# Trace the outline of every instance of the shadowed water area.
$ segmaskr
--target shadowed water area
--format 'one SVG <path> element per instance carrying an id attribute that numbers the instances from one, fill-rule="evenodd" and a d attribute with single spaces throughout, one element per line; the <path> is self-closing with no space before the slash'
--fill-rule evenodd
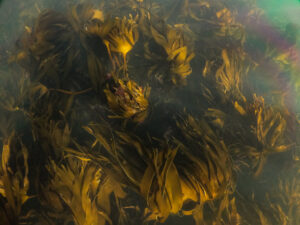
<path id="1" fill-rule="evenodd" d="M 300 225 L 300 108 L 299 1 L 213 0 L 28 0 L 0 0 L 0 225 L 19 225 L 23 224 L 42 225 L 155 225 Z"/>

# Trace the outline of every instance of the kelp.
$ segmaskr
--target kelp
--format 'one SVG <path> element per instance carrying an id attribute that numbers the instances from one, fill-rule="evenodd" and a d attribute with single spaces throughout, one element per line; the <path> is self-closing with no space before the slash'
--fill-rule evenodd
<path id="1" fill-rule="evenodd" d="M 205 113 L 205 115 L 215 127 L 223 129 L 232 135 L 241 139 L 232 143 L 232 152 L 234 150 L 235 160 L 248 164 L 253 170 L 253 174 L 257 177 L 262 171 L 268 157 L 276 153 L 281 153 L 292 149 L 295 144 L 293 141 L 286 138 L 291 128 L 287 129 L 287 124 L 286 117 L 282 111 L 273 107 L 265 102 L 264 98 L 261 96 L 257 96 L 254 93 L 252 101 L 242 100 L 240 105 L 237 100 L 232 104 L 230 109 L 226 112 L 213 108 L 209 108 Z M 236 120 L 241 121 L 239 125 L 230 124 L 229 113 L 236 113 Z M 235 134 L 240 131 L 242 134 Z"/>
<path id="2" fill-rule="evenodd" d="M 181 133 L 184 138 L 179 142 L 183 151 L 183 156 L 186 159 L 180 165 L 179 171 L 184 177 L 186 183 L 193 191 L 197 193 L 197 198 L 192 197 L 193 195 L 187 197 L 187 199 L 192 200 L 198 204 L 202 205 L 209 200 L 215 199 L 227 192 L 231 192 L 234 187 L 234 182 L 232 172 L 232 163 L 228 154 L 228 150 L 224 142 L 217 138 L 217 136 L 209 125 L 204 121 L 200 121 L 189 115 L 186 119 L 183 119 L 177 122 L 177 125 L 181 131 Z"/>
<path id="3" fill-rule="evenodd" d="M 274 217 L 276 221 L 276 223 L 281 224 L 298 224 L 300 220 L 299 215 L 300 206 L 299 203 L 299 187 L 300 189 L 299 182 L 299 178 L 297 175 L 291 179 L 281 178 L 278 185 L 274 187 L 272 191 L 272 195 L 268 193 L 266 197 L 270 205 L 272 210 L 277 213 L 274 213 Z"/>
<path id="4" fill-rule="evenodd" d="M 247 69 L 244 65 L 241 59 L 241 55 L 243 55 L 243 53 L 238 53 L 240 54 L 232 53 L 230 56 L 225 48 L 222 52 L 223 65 L 218 69 L 215 76 L 216 82 L 219 86 L 218 90 L 222 90 L 222 94 L 223 94 L 229 98 L 230 100 L 235 101 L 233 100 L 245 101 L 245 97 L 244 96 L 241 92 L 241 87 L 243 76 L 247 76 Z"/>
<path id="5" fill-rule="evenodd" d="M 0 210 L 1 219 L 0 224 L 6 225 L 11 224 L 19 224 L 24 216 L 22 213 L 22 207 L 27 201 L 30 197 L 28 192 L 29 190 L 29 179 L 28 175 L 29 171 L 28 162 L 28 152 L 27 148 L 20 140 L 15 133 L 11 133 L 10 136 L 3 140 L 3 145 L 1 157 L 0 178 L 0 196 L 1 212 Z M 22 164 L 19 163 L 19 157 L 22 157 Z M 13 167 L 13 163 L 17 166 Z"/>
<path id="6" fill-rule="evenodd" d="M 184 42 L 183 35 L 182 33 L 175 29 L 168 26 L 165 31 L 159 31 L 152 25 L 150 28 L 151 35 L 157 44 L 164 49 L 163 57 L 165 55 L 163 58 L 160 53 L 153 55 L 150 50 L 148 45 L 146 45 L 146 52 L 145 57 L 151 60 L 156 59 L 154 60 L 159 60 L 166 61 L 165 64 L 169 65 L 169 73 L 168 77 L 163 78 L 166 82 L 171 82 L 176 85 L 184 82 L 187 76 L 191 74 L 192 70 L 190 66 L 190 62 L 193 58 L 194 54 L 188 47 Z M 151 68 L 150 71 L 154 71 L 154 68 Z"/>
<path id="7" fill-rule="evenodd" d="M 126 69 L 127 65 L 126 55 L 133 47 L 137 41 L 138 39 L 138 33 L 137 29 L 136 24 L 133 18 L 127 19 L 124 17 L 125 18 L 121 19 L 116 18 L 115 24 L 116 23 L 115 27 L 109 32 L 105 38 L 105 42 L 109 50 L 109 51 L 116 52 L 122 54 L 124 61 L 124 70 Z"/>
<path id="8" fill-rule="evenodd" d="M 183 195 L 181 187 L 181 183 L 179 175 L 176 167 L 173 161 L 176 155 L 177 149 L 169 149 L 165 151 L 154 151 L 152 162 L 147 168 L 144 173 L 143 177 L 140 183 L 140 190 L 142 195 L 147 201 L 150 208 L 152 212 L 151 219 L 156 218 L 163 223 L 165 221 L 170 213 L 176 214 L 181 210 L 183 202 Z"/>
<path id="9" fill-rule="evenodd" d="M 116 174 L 120 177 L 118 180 L 131 185 L 129 186 L 143 197 L 146 202 L 148 207 L 147 220 L 158 220 L 162 222 L 166 220 L 171 213 L 175 214 L 182 210 L 183 203 L 186 198 L 187 189 L 183 179 L 179 174 L 176 163 L 175 164 L 174 159 L 178 150 L 178 147 L 172 147 L 163 142 L 159 143 L 159 148 L 153 150 L 146 148 L 138 137 L 121 132 L 116 132 L 113 144 L 109 141 L 110 137 L 105 137 L 101 132 L 102 129 L 98 126 L 91 124 L 89 128 L 85 128 L 89 133 L 93 135 L 96 139 L 92 146 L 95 146 L 99 143 L 105 149 L 108 154 L 105 162 L 108 161 L 112 164 Z M 132 159 L 141 161 L 136 165 Z M 130 155 L 132 157 L 124 157 Z"/>
<path id="10" fill-rule="evenodd" d="M 109 178 L 104 176 L 100 168 L 89 162 L 84 162 L 75 158 L 71 157 L 66 160 L 68 164 L 64 165 L 58 166 L 52 161 L 48 168 L 53 173 L 54 177 L 50 186 L 51 190 L 58 194 L 63 202 L 68 206 L 72 213 L 74 222 L 79 225 L 88 224 L 106 224 L 106 222 L 112 224 L 111 214 L 110 195 L 112 192 L 116 193 L 117 197 L 124 197 L 125 194 L 117 183 Z"/>
<path id="11" fill-rule="evenodd" d="M 291 105 L 292 86 L 297 93 L 298 68 L 292 46 L 286 45 L 276 49 L 270 38 L 263 40 L 253 30 L 253 23 L 262 26 L 262 10 L 257 7 L 255 1 L 237 0 L 223 1 L 219 0 L 207 1 L 189 0 L 167 1 L 134 0 L 92 1 L 97 4 L 77 4 L 73 1 L 51 3 L 52 9 L 44 9 L 48 5 L 41 0 L 29 0 L 27 4 L 16 5 L 17 10 L 24 9 L 19 18 L 33 18 L 21 23 L 23 33 L 19 39 L 15 50 L 0 49 L 0 141 L 2 149 L 2 162 L 0 172 L 0 218 L 0 224 L 138 224 L 172 224 L 174 220 L 189 221 L 193 224 L 287 224 L 299 224 L 299 123 L 296 116 L 299 112 Z M 261 87 L 260 80 L 272 81 L 271 90 Z M 288 39 L 295 45 L 295 34 L 287 26 Z M 259 39 L 262 43 L 258 47 L 252 44 Z M 283 85 L 275 86 L 277 78 Z M 38 15 L 34 20 L 33 9 Z M 3 40 L 8 41 L 5 31 Z"/>
<path id="12" fill-rule="evenodd" d="M 205 211 L 205 215 L 196 219 L 196 224 L 200 224 L 205 221 L 211 224 L 233 224 L 237 225 L 242 224 L 258 224 L 262 225 L 275 224 L 297 224 L 298 217 L 291 214 L 297 213 L 298 207 L 298 197 L 294 198 L 291 202 L 287 202 L 279 204 L 277 203 L 291 198 L 287 197 L 287 195 L 293 195 L 298 188 L 296 179 L 293 179 L 292 183 L 285 183 L 280 180 L 278 187 L 272 187 L 273 197 L 271 198 L 269 193 L 263 197 L 264 200 L 261 204 L 256 201 L 257 197 L 253 194 L 250 198 L 246 198 L 237 193 L 238 194 L 230 194 L 225 196 L 208 207 L 204 209 Z M 284 188 L 290 189 L 285 191 Z M 294 218 L 296 219 L 289 219 Z"/>
<path id="13" fill-rule="evenodd" d="M 126 75 L 127 65 L 127 61 L 126 57 L 128 52 L 131 51 L 138 39 L 138 34 L 137 27 L 135 21 L 131 15 L 129 19 L 125 17 L 121 19 L 117 17 L 115 18 L 105 18 L 103 22 L 97 23 L 90 23 L 86 28 L 88 34 L 92 34 L 96 35 L 102 39 L 108 51 L 109 56 L 114 66 L 115 66 L 113 57 L 112 52 L 120 53 L 123 58 L 123 69 Z"/>
<path id="14" fill-rule="evenodd" d="M 253 123 L 250 128 L 255 136 L 258 147 L 245 144 L 245 149 L 246 153 L 249 157 L 253 159 L 254 165 L 253 165 L 256 171 L 254 176 L 258 176 L 261 172 L 265 163 L 266 157 L 271 154 L 283 152 L 289 150 L 294 144 L 288 142 L 284 137 L 286 134 L 286 121 L 283 116 L 280 112 L 275 110 L 271 107 L 265 105 L 263 97 L 257 97 L 254 93 L 253 99 L 253 103 L 248 105 L 248 111 L 253 117 Z"/>
<path id="15" fill-rule="evenodd" d="M 95 124 L 91 124 L 84 128 L 96 138 L 91 147 L 101 150 L 103 148 L 107 154 L 102 153 L 98 157 L 100 164 L 109 162 L 112 166 L 115 176 L 119 177 L 118 180 L 128 185 L 145 199 L 150 211 L 147 220 L 158 220 L 162 222 L 166 220 L 170 213 L 175 214 L 181 212 L 187 215 L 191 215 L 194 210 L 188 206 L 194 201 L 196 203 L 194 207 L 198 204 L 203 206 L 208 200 L 213 200 L 223 193 L 224 190 L 231 190 L 230 180 L 231 174 L 230 159 L 226 156 L 227 152 L 226 146 L 222 143 L 216 143 L 211 147 L 216 137 L 211 129 L 208 136 L 201 132 L 210 128 L 207 125 L 202 128 L 205 123 L 201 123 L 189 116 L 189 126 L 193 126 L 193 130 L 199 128 L 197 132 L 190 134 L 185 134 L 190 142 L 196 137 L 203 140 L 202 145 L 195 142 L 193 147 L 204 148 L 203 156 L 195 150 L 193 154 L 189 153 L 189 149 L 177 140 L 174 149 L 165 143 L 160 141 L 157 149 L 149 149 L 143 144 L 139 138 L 133 135 L 120 132 L 114 132 L 110 129 Z M 183 162 L 176 160 L 177 151 L 181 151 L 180 159 L 184 158 Z M 183 133 L 190 133 L 189 127 L 183 126 Z M 93 157 L 97 155 L 89 153 L 91 160 L 97 160 Z M 111 132 L 113 134 L 107 136 Z"/>
<path id="16" fill-rule="evenodd" d="M 117 118 L 132 119 L 132 121 L 140 123 L 144 121 L 147 116 L 148 112 L 148 101 L 147 99 L 150 93 L 150 87 L 143 88 L 139 86 L 133 81 L 129 80 L 124 82 L 120 79 L 118 79 L 115 86 L 104 88 L 104 92 L 106 96 L 108 104 L 110 108 L 116 115 L 110 115 L 109 118 Z"/>
<path id="17" fill-rule="evenodd" d="M 91 7 L 80 5 L 71 10 L 68 16 L 61 13 L 49 10 L 42 13 L 37 20 L 35 25 L 30 33 L 25 36 L 21 42 L 24 49 L 22 52 L 24 56 L 21 63 L 25 64 L 31 72 L 31 80 L 40 82 L 50 88 L 57 88 L 70 90 L 78 88 L 78 81 L 81 86 L 89 87 L 92 80 L 93 86 L 97 88 L 104 80 L 105 68 L 103 65 L 107 56 L 107 51 L 105 46 L 98 37 L 89 38 L 84 35 L 84 29 L 83 24 L 95 19 L 94 14 Z M 100 49 L 100 52 L 93 52 L 91 44 L 95 45 Z M 87 77 L 90 76 L 91 82 Z M 85 70 L 89 71 L 88 75 Z M 86 54 L 89 57 L 85 58 Z M 56 35 L 60 36 L 58 39 Z"/>

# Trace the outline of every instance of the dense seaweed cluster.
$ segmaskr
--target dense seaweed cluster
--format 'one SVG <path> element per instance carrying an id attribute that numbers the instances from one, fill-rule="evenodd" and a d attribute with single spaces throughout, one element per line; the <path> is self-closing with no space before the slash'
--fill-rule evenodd
<path id="1" fill-rule="evenodd" d="M 256 6 L 255 1 L 243 0 L 180 0 L 174 1 L 128 0 L 108 0 L 77 4 L 71 1 L 56 4 L 52 9 L 41 10 L 42 1 L 34 1 L 38 16 L 26 24 L 14 50 L 1 51 L 0 122 L 1 161 L 0 168 L 0 225 L 35 224 L 97 225 L 168 224 L 294 225 L 300 224 L 300 191 L 299 112 L 296 107 L 299 102 L 299 70 L 293 49 L 296 43 L 283 40 L 275 43 L 270 32 L 266 37 L 258 31 L 270 29 L 263 20 L 263 11 Z M 295 35 L 287 25 L 289 40 Z M 2 42 L 8 42 L 4 36 Z"/>

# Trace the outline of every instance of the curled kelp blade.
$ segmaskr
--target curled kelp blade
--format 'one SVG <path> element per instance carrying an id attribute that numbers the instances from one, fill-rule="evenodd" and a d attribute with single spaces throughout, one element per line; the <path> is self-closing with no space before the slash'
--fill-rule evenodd
<path id="1" fill-rule="evenodd" d="M 111 115 L 110 118 L 115 118 L 130 119 L 134 122 L 139 123 L 143 122 L 147 116 L 149 108 L 148 106 L 149 104 L 147 99 L 150 93 L 150 88 L 148 87 L 143 88 L 133 81 L 131 80 L 125 81 L 118 79 L 115 84 L 116 85 L 111 86 L 107 86 L 104 90 L 107 100 L 109 106 L 112 111 L 115 115 Z"/>

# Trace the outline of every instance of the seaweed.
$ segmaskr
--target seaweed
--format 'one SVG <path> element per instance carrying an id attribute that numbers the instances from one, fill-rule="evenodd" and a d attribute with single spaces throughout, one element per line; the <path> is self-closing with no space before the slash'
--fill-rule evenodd
<path id="1" fill-rule="evenodd" d="M 19 19 L 23 21 L 16 25 L 15 30 L 22 30 L 14 48 L 9 43 L 10 32 L 4 29 L 0 44 L 0 144 L 1 150 L 0 183 L 0 224 L 6 225 L 29 224 L 74 224 L 79 225 L 102 224 L 171 224 L 174 218 L 179 221 L 189 221 L 193 224 L 259 224 L 263 225 L 276 224 L 296 225 L 300 223 L 299 188 L 299 101 L 299 71 L 297 55 L 293 49 L 297 43 L 297 27 L 291 24 L 286 26 L 285 32 L 290 43 L 275 47 L 272 37 L 263 38 L 253 31 L 269 28 L 263 23 L 263 12 L 254 1 L 236 0 L 224 1 L 220 0 L 206 1 L 198 0 L 168 1 L 135 0 L 93 1 L 95 5 L 73 1 L 47 3 L 41 0 L 33 0 L 18 6 Z"/>

